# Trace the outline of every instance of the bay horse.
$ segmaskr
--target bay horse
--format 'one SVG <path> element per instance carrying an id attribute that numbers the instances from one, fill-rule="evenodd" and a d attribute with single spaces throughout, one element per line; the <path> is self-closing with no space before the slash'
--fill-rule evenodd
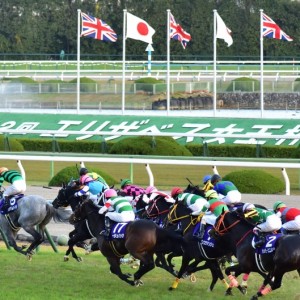
<path id="1" fill-rule="evenodd" d="M 225 271 L 226 275 L 229 276 L 233 286 L 235 285 L 236 277 L 243 273 L 257 272 L 263 276 L 264 280 L 256 295 L 252 296 L 251 300 L 255 300 L 269 293 L 273 290 L 280 288 L 284 273 L 296 270 L 300 276 L 300 235 L 283 235 L 279 234 L 279 236 L 271 235 L 266 237 L 267 240 L 266 247 L 259 250 L 252 248 L 252 240 L 254 236 L 253 231 L 254 225 L 244 219 L 242 215 L 237 211 L 231 212 L 225 212 L 217 219 L 214 230 L 215 239 L 222 238 L 223 247 L 229 248 L 234 252 L 238 260 L 238 265 L 228 267 Z M 231 272 L 234 272 L 234 277 Z"/>
<path id="2" fill-rule="evenodd" d="M 177 288 L 180 279 L 185 272 L 191 273 L 206 269 L 210 269 L 212 276 L 212 281 L 208 290 L 212 291 L 218 279 L 220 279 L 225 286 L 227 291 L 229 286 L 226 281 L 219 264 L 219 259 L 226 255 L 232 254 L 230 250 L 226 248 L 220 243 L 214 242 L 214 239 L 205 234 L 203 239 L 199 240 L 194 237 L 194 231 L 200 220 L 199 216 L 195 216 L 191 215 L 191 210 L 181 202 L 177 202 L 171 209 L 166 220 L 166 226 L 169 224 L 176 224 L 181 221 L 181 227 L 183 231 L 183 236 L 188 247 L 183 248 L 182 263 L 176 279 L 170 289 L 172 290 Z M 244 294 L 246 293 L 246 289 L 239 285 L 239 290 Z M 201 262 L 206 262 L 201 266 L 197 266 Z M 232 294 L 229 291 L 228 295 Z"/>
<path id="3" fill-rule="evenodd" d="M 64 256 L 64 262 L 69 260 L 70 253 L 76 261 L 81 262 L 82 258 L 78 256 L 74 249 L 74 246 L 78 246 L 84 248 L 85 243 L 82 242 L 88 239 L 94 238 L 91 233 L 87 225 L 85 220 L 78 220 L 74 219 L 74 215 L 72 215 L 70 219 L 70 223 L 75 226 L 74 230 L 69 233 L 68 248 Z M 73 185 L 69 184 L 63 184 L 62 188 L 59 191 L 57 197 L 51 202 L 54 208 L 70 206 L 73 212 L 76 210 L 77 206 L 81 204 L 85 199 L 82 197 L 76 197 L 74 194 L 78 191 Z M 97 243 L 94 243 L 89 251 L 95 251 L 99 249 Z"/>
<path id="4" fill-rule="evenodd" d="M 105 229 L 104 221 L 105 215 L 99 214 L 99 208 L 94 205 L 90 200 L 85 200 L 75 211 L 75 217 L 79 219 L 87 219 L 91 233 L 97 237 L 98 245 L 101 252 L 106 258 L 110 266 L 110 271 L 128 284 L 135 286 L 143 285 L 141 278 L 155 267 L 154 258 L 154 254 L 158 255 L 164 253 L 165 249 L 170 249 L 172 245 L 182 245 L 183 247 L 184 242 L 183 238 L 160 227 L 152 221 L 143 219 L 138 219 L 127 224 L 123 238 L 113 238 L 109 240 L 106 239 L 99 233 Z M 128 253 L 136 259 L 140 260 L 140 264 L 139 269 L 133 274 L 133 281 L 128 274 L 123 274 L 120 267 L 120 258 Z M 117 224 L 123 225 L 121 222 Z"/>
<path id="5" fill-rule="evenodd" d="M 21 197 L 17 201 L 17 209 L 6 214 L 0 214 L 0 224 L 2 231 L 7 238 L 9 245 L 13 247 L 18 252 L 28 257 L 28 260 L 31 260 L 35 250 L 45 239 L 45 228 L 52 218 L 56 222 L 67 222 L 70 216 L 70 212 L 66 210 L 56 209 L 43 197 L 36 195 L 29 195 Z M 17 234 L 21 228 L 23 229 L 33 237 L 33 240 L 28 248 L 21 246 L 17 246 L 16 239 Z M 37 225 L 38 229 L 35 228 Z"/>

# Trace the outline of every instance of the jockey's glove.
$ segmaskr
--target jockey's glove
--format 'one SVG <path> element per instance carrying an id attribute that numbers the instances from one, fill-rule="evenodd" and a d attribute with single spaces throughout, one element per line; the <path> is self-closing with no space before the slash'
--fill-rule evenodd
<path id="1" fill-rule="evenodd" d="M 100 214 L 104 214 L 107 210 L 108 208 L 105 206 L 104 206 L 97 212 Z"/>

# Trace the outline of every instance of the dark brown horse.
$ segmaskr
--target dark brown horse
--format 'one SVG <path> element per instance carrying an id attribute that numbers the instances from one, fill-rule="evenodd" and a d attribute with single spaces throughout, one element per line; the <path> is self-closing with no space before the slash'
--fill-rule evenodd
<path id="1" fill-rule="evenodd" d="M 154 254 L 159 255 L 164 253 L 165 249 L 170 249 L 172 245 L 184 245 L 184 240 L 180 236 L 161 228 L 153 222 L 149 220 L 136 220 L 127 224 L 126 228 L 124 238 L 114 238 L 110 240 L 105 239 L 100 233 L 105 228 L 104 223 L 104 216 L 98 213 L 99 208 L 95 207 L 91 201 L 87 200 L 82 203 L 75 211 L 75 217 L 78 219 L 87 219 L 91 233 L 97 237 L 99 248 L 101 252 L 106 258 L 110 266 L 110 271 L 124 281 L 131 285 L 138 286 L 144 284 L 141 280 L 142 276 L 153 269 L 155 267 L 154 260 Z M 140 266 L 133 276 L 133 281 L 128 274 L 123 274 L 120 267 L 120 258 L 128 253 L 140 261 Z"/>
<path id="2" fill-rule="evenodd" d="M 202 240 L 198 240 L 193 236 L 195 228 L 199 220 L 198 216 L 192 216 L 189 208 L 180 202 L 171 209 L 168 215 L 167 224 L 176 224 L 181 221 L 182 232 L 183 230 L 183 236 L 186 242 L 187 247 L 183 249 L 182 260 L 182 264 L 175 281 L 170 289 L 177 288 L 179 280 L 185 272 L 195 272 L 206 269 L 210 269 L 212 276 L 212 281 L 209 290 L 213 289 L 218 279 L 220 279 L 228 289 L 228 285 L 221 270 L 219 263 L 219 259 L 228 254 L 232 254 L 230 250 L 223 247 L 221 243 L 213 243 L 213 239 L 208 238 Z M 239 286 L 240 291 L 243 293 L 247 292 L 243 287 Z M 201 266 L 197 265 L 202 262 L 206 262 Z"/>
<path id="3" fill-rule="evenodd" d="M 238 260 L 238 264 L 227 268 L 225 272 L 229 277 L 233 286 L 235 286 L 236 281 L 235 277 L 239 276 L 242 273 L 256 272 L 262 275 L 265 279 L 257 294 L 250 299 L 254 300 L 269 293 L 273 290 L 280 288 L 282 280 L 284 274 L 293 270 L 297 270 L 300 276 L 300 235 L 290 235 L 282 236 L 275 240 L 275 236 L 271 235 L 267 240 L 266 248 L 258 252 L 252 247 L 253 231 L 254 225 L 246 221 L 237 210 L 232 212 L 224 212 L 217 220 L 214 230 L 216 238 L 221 238 L 225 248 L 230 248 L 235 254 Z M 271 240 L 275 241 L 274 245 Z M 236 274 L 233 277 L 232 273 Z"/>

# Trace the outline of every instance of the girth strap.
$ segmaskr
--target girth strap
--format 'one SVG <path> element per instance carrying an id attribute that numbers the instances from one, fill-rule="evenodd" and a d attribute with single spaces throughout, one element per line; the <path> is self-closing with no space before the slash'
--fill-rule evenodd
<path id="1" fill-rule="evenodd" d="M 13 231 L 17 231 L 16 232 L 20 230 L 22 228 L 17 226 L 13 223 L 13 222 L 9 214 L 5 214 L 5 218 L 6 218 L 9 224 Z"/>

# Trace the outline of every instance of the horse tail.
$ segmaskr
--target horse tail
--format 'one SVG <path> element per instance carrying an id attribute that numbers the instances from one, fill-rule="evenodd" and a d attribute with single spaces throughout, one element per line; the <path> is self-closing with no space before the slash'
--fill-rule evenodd
<path id="1" fill-rule="evenodd" d="M 51 204 L 47 203 L 47 209 L 50 213 L 51 212 L 54 222 L 58 223 L 60 222 L 65 223 L 69 223 L 69 219 L 72 213 L 72 211 L 68 209 L 60 208 L 55 209 Z"/>

